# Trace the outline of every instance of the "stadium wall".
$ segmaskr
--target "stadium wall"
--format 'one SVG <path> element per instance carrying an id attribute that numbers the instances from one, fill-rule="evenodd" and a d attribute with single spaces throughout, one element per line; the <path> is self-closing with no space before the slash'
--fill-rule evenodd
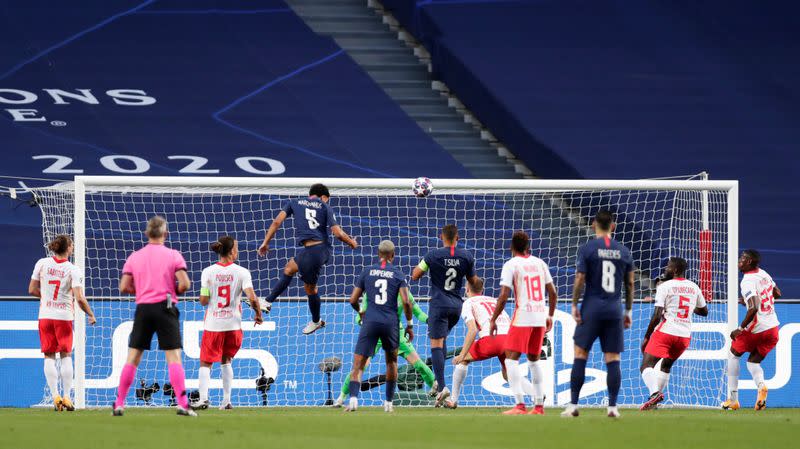
<path id="1" fill-rule="evenodd" d="M 325 375 L 316 366 L 323 358 L 333 356 L 343 358 L 342 370 L 332 374 L 334 397 L 349 367 L 357 330 L 357 325 L 330 328 L 308 337 L 300 336 L 298 330 L 305 322 L 307 307 L 304 302 L 276 303 L 264 326 L 257 328 L 246 322 L 243 351 L 233 364 L 236 380 L 233 400 L 238 404 L 260 405 L 261 398 L 255 387 L 262 367 L 275 381 L 267 395 L 268 405 L 321 405 L 326 397 Z M 0 407 L 29 407 L 43 401 L 45 384 L 37 331 L 37 301 L 0 301 L 0 380 Z M 770 389 L 769 403 L 770 407 L 799 407 L 800 400 L 800 346 L 792 344 L 796 334 L 800 333 L 800 304 L 782 303 L 775 306 L 782 323 L 779 345 L 763 364 Z M 552 397 L 561 403 L 568 401 L 570 364 L 562 359 L 561 345 L 571 346 L 571 319 L 567 313 L 567 303 L 559 305 L 555 329 L 550 337 L 553 343 L 553 355 L 548 363 L 550 378 L 544 383 L 552 405 Z M 480 398 L 485 405 L 509 405 L 509 392 L 502 380 L 497 362 L 493 360 L 472 365 L 463 391 L 462 398 Z M 133 314 L 133 303 L 121 301 L 111 314 L 98 319 L 110 321 L 109 335 L 87 349 L 88 363 L 92 363 L 91 353 L 99 354 L 106 361 L 116 354 L 124 356 L 127 339 L 127 332 L 112 333 L 122 327 Z M 624 359 L 630 357 L 638 362 L 626 364 L 623 379 L 634 379 L 623 385 L 620 401 L 624 403 L 639 403 L 645 399 L 646 393 L 636 369 L 640 356 L 638 349 L 641 336 L 627 333 Z M 201 321 L 185 322 L 183 327 L 188 390 L 196 389 Z M 91 404 L 92 397 L 104 397 L 118 385 L 108 366 L 106 379 L 87 379 L 87 402 Z M 605 394 L 605 383 L 601 377 L 603 366 L 588 366 L 585 393 Z M 713 365 L 720 374 L 719 384 L 690 386 L 688 388 L 722 390 L 724 358 L 724 339 L 719 335 L 720 349 Z M 165 383 L 166 373 L 161 354 L 148 353 L 143 363 L 154 364 L 162 377 L 142 380 L 149 384 L 153 382 Z M 755 388 L 742 368 L 741 398 L 744 405 L 755 402 Z M 378 405 L 382 395 L 382 386 L 362 395 L 368 405 Z M 298 356 L 298 352 L 320 347 L 322 342 L 336 349 L 330 353 Z M 652 305 L 637 305 L 634 309 L 637 321 L 646 319 L 652 311 Z M 414 342 L 421 357 L 430 353 L 424 333 L 419 331 L 420 338 Z M 464 326 L 459 324 L 448 347 L 456 347 L 463 340 Z M 383 362 L 380 358 L 365 373 L 365 378 L 381 374 Z M 326 302 L 322 313 L 332 313 L 334 308 L 350 308 L 341 302 Z M 200 313 L 200 307 L 197 302 L 185 302 L 180 305 L 187 312 Z M 412 386 L 401 391 L 400 397 L 411 398 L 423 392 Z M 160 392 L 154 396 L 153 405 L 164 405 L 168 399 Z M 218 400 L 219 390 L 212 390 L 211 400 Z M 447 377 L 451 379 L 452 365 L 447 363 Z M 668 390 L 675 388 L 687 388 L 686 385 L 671 385 Z M 212 378 L 218 378 L 217 367 L 212 373 Z M 256 342 L 267 342 L 265 347 L 258 347 Z M 131 404 L 143 404 L 129 399 Z M 681 369 L 679 361 L 674 369 Z M 711 307 L 724 307 L 717 303 Z M 115 359 L 114 364 L 124 362 Z"/>

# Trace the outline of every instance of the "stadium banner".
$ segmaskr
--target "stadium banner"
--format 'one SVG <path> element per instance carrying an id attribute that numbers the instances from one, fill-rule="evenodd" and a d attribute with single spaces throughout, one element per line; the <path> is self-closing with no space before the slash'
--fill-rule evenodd
<path id="1" fill-rule="evenodd" d="M 307 320 L 307 305 L 303 302 L 284 302 L 275 304 L 263 325 L 256 327 L 252 321 L 244 321 L 244 345 L 232 364 L 235 374 L 233 400 L 235 405 L 260 406 L 322 405 L 327 398 L 328 380 L 321 363 L 327 357 L 339 357 L 342 361 L 342 368 L 330 374 L 333 397 L 337 397 L 341 383 L 351 366 L 352 352 L 357 334 L 357 325 L 328 327 L 310 336 L 301 335 L 300 330 Z M 37 315 L 38 303 L 34 301 L 2 301 L 0 307 L 0 407 L 29 407 L 41 403 L 46 396 L 41 354 L 39 348 Z M 132 302 L 120 301 L 117 307 L 98 319 L 113 322 L 102 327 L 109 335 L 90 335 L 87 345 L 87 366 L 96 361 L 114 361 L 108 366 L 92 366 L 91 373 L 104 373 L 86 379 L 87 406 L 100 406 L 98 398 L 107 397 L 117 386 L 119 373 L 124 363 L 134 306 Z M 776 310 L 781 321 L 780 342 L 764 362 L 765 376 L 770 390 L 769 407 L 799 407 L 800 400 L 800 346 L 792 344 L 795 335 L 800 333 L 800 304 L 777 303 Z M 556 324 L 550 335 L 552 354 L 546 363 L 545 389 L 548 405 L 565 403 L 568 399 L 574 323 L 566 311 L 568 304 L 561 303 L 556 316 Z M 510 405 L 510 393 L 495 359 L 472 364 L 462 394 L 463 398 L 481 398 L 481 404 L 504 406 Z M 157 378 L 138 378 L 128 400 L 130 405 L 169 405 L 170 397 L 165 393 L 166 369 L 162 354 L 151 350 L 142 361 Z M 622 359 L 632 358 L 635 362 L 625 364 L 620 402 L 630 404 L 645 401 L 646 393 L 636 368 L 641 357 L 638 348 L 642 337 L 626 331 L 626 350 Z M 724 392 L 724 365 L 727 352 L 722 335 L 723 329 L 702 329 L 719 334 L 720 347 L 713 350 L 697 351 L 687 350 L 684 358 L 708 358 L 719 375 L 719 381 L 709 385 L 707 372 L 696 385 L 669 385 L 666 396 L 677 389 L 707 389 Z M 200 338 L 202 329 L 202 321 L 182 321 L 188 390 L 196 390 Z M 425 399 L 422 381 L 405 362 L 401 360 L 398 398 L 401 404 L 424 404 Z M 379 355 L 365 372 L 364 379 L 373 378 L 375 387 L 362 394 L 365 405 L 379 405 L 384 387 L 377 382 L 383 371 L 383 358 Z M 583 396 L 605 395 L 605 370 L 601 363 L 589 363 Z M 741 369 L 740 395 L 743 405 L 754 403 L 756 391 L 746 369 Z M 413 342 L 423 359 L 430 355 L 423 324 Z M 449 358 L 463 340 L 464 326 L 460 323 L 448 340 Z M 182 315 L 202 316 L 202 308 L 197 302 L 185 301 L 180 304 Z M 211 400 L 218 402 L 221 395 L 218 364 L 212 371 Z M 639 304 L 634 307 L 635 319 L 646 320 L 652 312 L 652 304 Z M 350 305 L 339 302 L 323 303 L 323 315 L 335 312 Z M 452 364 L 447 362 L 447 377 L 452 378 Z M 335 348 L 318 354 L 316 348 Z M 672 370 L 682 369 L 680 360 Z M 712 304 L 712 313 L 721 304 Z"/>

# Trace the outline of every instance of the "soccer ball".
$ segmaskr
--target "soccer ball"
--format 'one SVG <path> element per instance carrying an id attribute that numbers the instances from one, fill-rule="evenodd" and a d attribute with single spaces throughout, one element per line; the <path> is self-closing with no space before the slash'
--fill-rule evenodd
<path id="1" fill-rule="evenodd" d="M 419 177 L 413 182 L 412 190 L 415 196 L 420 197 L 425 197 L 431 194 L 433 190 L 433 186 L 432 182 L 429 178 L 425 177 Z"/>

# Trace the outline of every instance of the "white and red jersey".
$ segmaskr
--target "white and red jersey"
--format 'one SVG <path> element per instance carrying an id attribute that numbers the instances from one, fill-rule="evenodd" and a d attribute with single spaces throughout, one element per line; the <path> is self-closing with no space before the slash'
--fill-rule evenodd
<path id="1" fill-rule="evenodd" d="M 686 338 L 691 337 L 692 317 L 695 308 L 701 308 L 706 306 L 706 301 L 699 286 L 692 281 L 682 278 L 675 278 L 660 284 L 657 288 L 654 305 L 664 309 L 662 320 L 655 330 L 671 335 Z"/>
<path id="2" fill-rule="evenodd" d="M 746 300 L 755 295 L 756 301 L 757 314 L 746 330 L 755 333 L 760 333 L 778 326 L 779 322 L 774 307 L 774 301 L 773 290 L 776 284 L 768 273 L 761 269 L 757 269 L 745 273 L 740 285 L 742 297 Z"/>
<path id="3" fill-rule="evenodd" d="M 201 288 L 206 289 L 210 298 L 204 322 L 204 330 L 217 332 L 237 330 L 241 330 L 242 314 L 241 300 L 244 289 L 253 288 L 251 273 L 245 268 L 233 263 L 227 264 L 217 263 L 202 270 L 201 281 Z M 201 295 L 207 292 L 201 289 Z"/>
<path id="4" fill-rule="evenodd" d="M 545 327 L 548 314 L 548 309 L 545 302 L 546 285 L 553 282 L 548 266 L 543 260 L 531 255 L 514 257 L 505 263 L 502 269 L 500 285 L 513 288 L 516 305 L 511 325 L 521 327 Z"/>
<path id="5" fill-rule="evenodd" d="M 54 257 L 48 257 L 38 260 L 31 275 L 31 280 L 39 280 L 41 293 L 39 315 L 39 319 L 74 321 L 74 300 L 72 289 L 78 287 L 83 287 L 83 275 L 81 270 L 66 259 L 58 259 Z"/>
<path id="6" fill-rule="evenodd" d="M 497 300 L 487 296 L 474 296 L 465 300 L 462 306 L 461 318 L 465 323 L 474 320 L 478 329 L 478 334 L 481 338 L 489 336 L 489 330 L 490 322 L 497 305 Z M 509 315 L 503 310 L 496 320 L 497 330 L 497 335 L 504 335 L 508 333 L 510 322 Z"/>

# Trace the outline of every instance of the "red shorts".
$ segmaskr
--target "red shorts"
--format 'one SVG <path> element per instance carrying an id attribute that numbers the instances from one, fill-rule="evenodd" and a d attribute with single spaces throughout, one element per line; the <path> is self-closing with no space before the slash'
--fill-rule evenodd
<path id="1" fill-rule="evenodd" d="M 523 354 L 533 354 L 538 355 L 540 354 L 545 334 L 545 327 L 519 327 L 511 325 L 507 335 L 505 345 L 505 350 L 516 352 Z"/>
<path id="2" fill-rule="evenodd" d="M 495 357 L 499 357 L 498 358 L 502 364 L 505 358 L 505 351 L 506 335 L 496 335 L 479 338 L 479 340 L 473 343 L 469 349 L 469 353 L 473 360 L 474 361 L 480 361 Z"/>
<path id="3" fill-rule="evenodd" d="M 690 342 L 690 337 L 682 337 L 673 335 L 658 331 L 655 331 L 651 336 L 645 348 L 646 353 L 659 358 L 664 358 L 673 360 L 678 359 L 689 346 Z"/>
<path id="4" fill-rule="evenodd" d="M 65 320 L 39 319 L 39 331 L 41 351 L 45 353 L 71 352 L 73 347 L 73 322 Z"/>
<path id="5" fill-rule="evenodd" d="M 222 331 L 218 332 L 210 331 L 204 331 L 202 336 L 200 360 L 205 363 L 210 363 L 221 362 L 223 358 L 231 358 L 235 356 L 241 347 L 243 336 L 242 330 L 234 330 L 230 331 Z"/>
<path id="6" fill-rule="evenodd" d="M 779 330 L 777 326 L 759 333 L 755 333 L 745 330 L 731 343 L 731 348 L 739 354 L 756 352 L 765 357 L 776 345 L 779 339 Z"/>

